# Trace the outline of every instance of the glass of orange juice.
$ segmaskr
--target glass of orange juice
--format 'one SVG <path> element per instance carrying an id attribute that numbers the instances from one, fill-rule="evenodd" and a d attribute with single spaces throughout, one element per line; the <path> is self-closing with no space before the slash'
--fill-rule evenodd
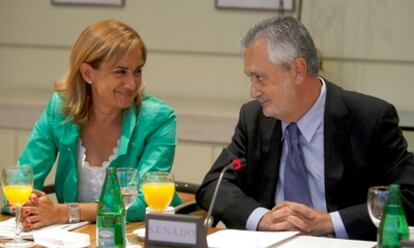
<path id="1" fill-rule="evenodd" d="M 30 247 L 34 245 L 34 243 L 30 241 L 23 240 L 20 235 L 21 231 L 20 219 L 21 213 L 21 208 L 29 199 L 32 192 L 33 184 L 33 174 L 32 170 L 30 166 L 19 166 L 17 167 L 7 167 L 3 169 L 2 174 L 2 181 L 3 195 L 7 198 L 8 202 L 14 206 L 16 211 L 16 233 L 15 238 L 11 241 L 7 243 L 1 244 L 1 246 L 6 247 Z"/>
<path id="2" fill-rule="evenodd" d="M 166 210 L 169 206 L 171 202 L 174 195 L 175 189 L 175 184 L 173 174 L 168 172 L 149 172 L 144 175 L 143 180 L 143 193 L 145 201 L 149 207 L 150 211 L 157 212 L 162 212 Z"/>

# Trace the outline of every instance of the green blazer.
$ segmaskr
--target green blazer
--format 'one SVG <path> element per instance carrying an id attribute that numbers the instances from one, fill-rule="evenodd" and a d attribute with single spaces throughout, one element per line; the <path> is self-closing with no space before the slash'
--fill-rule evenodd
<path id="1" fill-rule="evenodd" d="M 19 159 L 18 164 L 28 164 L 32 166 L 34 174 L 34 188 L 42 189 L 45 179 L 49 173 L 57 157 L 58 157 L 55 179 L 55 189 L 58 202 L 62 203 L 71 202 L 77 202 L 78 188 L 78 172 L 77 168 L 78 148 L 78 143 L 80 132 L 80 127 L 61 113 L 64 103 L 59 93 L 54 93 L 47 105 L 39 120 L 35 124 L 28 142 Z M 124 111 L 122 131 L 119 144 L 118 157 L 110 163 L 109 167 L 133 167 L 139 169 L 140 179 L 147 171 L 170 171 L 173 163 L 176 141 L 176 116 L 174 110 L 163 101 L 152 96 L 145 95 L 140 110 L 137 111 L 135 104 Z M 142 186 L 140 186 L 139 197 L 129 209 L 127 219 L 131 221 L 140 221 L 144 220 L 146 206 L 142 192 Z M 176 194 L 171 205 L 176 206 L 182 202 Z"/>

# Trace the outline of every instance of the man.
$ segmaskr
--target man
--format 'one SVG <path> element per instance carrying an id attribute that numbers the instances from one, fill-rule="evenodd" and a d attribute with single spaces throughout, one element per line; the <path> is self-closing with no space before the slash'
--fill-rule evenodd
<path id="1" fill-rule="evenodd" d="M 242 42 L 244 50 L 244 69 L 251 82 L 251 96 L 254 100 L 242 106 L 238 123 L 230 145 L 224 149 L 205 178 L 197 194 L 197 202 L 204 209 L 208 208 L 220 173 L 224 167 L 236 158 L 246 158 L 246 166 L 238 171 L 227 171 L 224 176 L 213 212 L 214 217 L 224 222 L 227 227 L 254 230 L 298 230 L 302 233 L 316 235 L 334 235 L 341 238 L 364 239 L 376 239 L 376 229 L 369 217 L 366 204 L 368 187 L 375 185 L 401 184 L 403 201 L 409 223 L 413 224 L 414 158 L 407 150 L 407 144 L 398 125 L 398 117 L 395 109 L 391 104 L 376 98 L 345 90 L 318 76 L 319 61 L 314 43 L 306 28 L 292 17 L 265 19 L 248 31 Z"/>

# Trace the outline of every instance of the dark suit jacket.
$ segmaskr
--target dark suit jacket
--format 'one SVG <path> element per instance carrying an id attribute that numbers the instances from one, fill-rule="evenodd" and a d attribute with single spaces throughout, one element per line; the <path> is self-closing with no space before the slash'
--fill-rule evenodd
<path id="1" fill-rule="evenodd" d="M 398 116 L 396 110 L 391 104 L 379 99 L 358 93 L 347 91 L 326 81 L 327 90 L 324 121 L 325 192 L 328 212 L 339 211 L 350 238 L 357 239 L 376 239 L 376 229 L 370 220 L 366 204 L 368 187 L 376 185 L 400 184 L 403 194 L 403 201 L 409 223 L 414 224 L 414 158 L 412 153 L 407 152 L 407 144 L 398 125 Z M 206 176 L 196 196 L 197 202 L 202 208 L 208 209 L 216 183 L 222 168 L 235 158 L 246 158 L 246 166 L 236 172 L 230 171 L 225 174 L 214 208 L 213 216 L 224 222 L 228 228 L 244 229 L 249 216 L 258 206 L 270 209 L 274 206 L 275 193 L 278 179 L 282 145 L 281 141 L 282 133 L 280 120 L 263 116 L 261 105 L 256 101 L 252 101 L 242 106 L 238 122 L 230 145 L 224 149 Z"/>

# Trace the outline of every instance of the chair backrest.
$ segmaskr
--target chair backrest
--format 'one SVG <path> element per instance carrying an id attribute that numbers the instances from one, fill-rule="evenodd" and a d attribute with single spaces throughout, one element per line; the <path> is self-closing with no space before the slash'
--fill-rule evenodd
<path id="1" fill-rule="evenodd" d="M 195 199 L 195 195 L 200 185 L 186 182 L 178 181 L 175 182 L 176 186 L 176 190 L 178 194 L 183 201 L 183 204 L 180 205 L 175 208 L 175 212 L 178 214 L 189 214 L 201 216 L 205 216 L 205 211 L 200 208 L 196 203 Z"/>
<path id="2" fill-rule="evenodd" d="M 177 193 L 183 201 L 184 202 L 175 208 L 175 212 L 178 214 L 192 214 L 200 216 L 205 216 L 206 212 L 199 207 L 198 207 L 195 200 L 195 195 L 200 185 L 196 184 L 179 181 L 176 181 L 175 184 Z M 55 193 L 55 185 L 53 184 L 48 184 L 50 185 L 45 185 L 42 190 L 44 192 L 47 194 L 51 194 Z"/>
<path id="3" fill-rule="evenodd" d="M 177 181 L 175 182 L 176 190 L 177 192 L 190 193 L 195 195 L 195 194 L 200 186 L 199 184 L 188 183 L 188 182 Z"/>
<path id="4" fill-rule="evenodd" d="M 42 190 L 44 192 L 47 194 L 51 194 L 55 193 L 55 185 L 53 184 L 48 184 L 50 185 L 45 185 Z"/>
<path id="5" fill-rule="evenodd" d="M 176 181 L 175 184 L 176 190 L 183 202 L 186 202 L 195 201 L 195 195 L 200 185 L 196 184 L 189 183 L 180 181 Z"/>

